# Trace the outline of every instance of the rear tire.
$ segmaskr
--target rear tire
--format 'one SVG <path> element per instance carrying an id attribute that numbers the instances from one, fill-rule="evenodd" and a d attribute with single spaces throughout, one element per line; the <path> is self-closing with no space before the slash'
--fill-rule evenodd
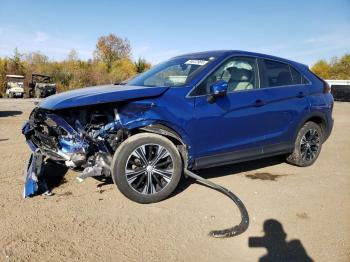
<path id="1" fill-rule="evenodd" d="M 112 169 L 112 177 L 119 190 L 129 199 L 139 203 L 153 203 L 161 201 L 168 197 L 176 188 L 180 180 L 182 172 L 182 160 L 178 150 L 172 142 L 161 135 L 149 133 L 140 133 L 132 136 L 126 140 L 119 146 L 114 155 L 111 167 Z"/>
<path id="2" fill-rule="evenodd" d="M 320 126 L 314 122 L 306 122 L 303 126 L 299 131 L 297 137 L 295 141 L 294 150 L 288 157 L 287 155 L 286 161 L 291 164 L 302 167 L 310 166 L 316 161 L 320 153 L 324 139 L 324 135 L 322 130 Z"/>

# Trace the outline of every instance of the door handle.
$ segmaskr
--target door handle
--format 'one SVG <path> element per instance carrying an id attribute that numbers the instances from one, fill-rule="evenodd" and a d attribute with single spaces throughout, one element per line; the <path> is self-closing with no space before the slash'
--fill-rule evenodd
<path id="1" fill-rule="evenodd" d="M 297 96 L 298 98 L 302 98 L 305 97 L 305 93 L 301 91 L 299 92 L 298 92 Z"/>
<path id="2" fill-rule="evenodd" d="M 258 100 L 255 101 L 254 106 L 256 107 L 260 107 L 266 104 L 263 100 L 258 99 Z"/>

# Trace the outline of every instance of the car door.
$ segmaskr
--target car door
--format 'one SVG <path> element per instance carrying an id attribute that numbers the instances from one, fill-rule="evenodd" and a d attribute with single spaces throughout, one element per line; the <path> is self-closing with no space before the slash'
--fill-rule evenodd
<path id="1" fill-rule="evenodd" d="M 261 90 L 264 90 L 265 96 L 265 101 L 264 110 L 269 116 L 266 120 L 265 124 L 269 127 L 269 131 L 263 144 L 264 153 L 282 152 L 292 150 L 294 146 L 294 136 L 302 119 L 309 112 L 308 89 L 308 81 L 291 65 L 287 63 L 267 59 L 259 60 L 261 80 Z"/>
<path id="2" fill-rule="evenodd" d="M 267 115 L 263 106 L 263 101 L 266 99 L 264 90 L 259 89 L 260 82 L 259 79 L 257 59 L 253 57 L 234 57 L 225 61 L 198 86 L 195 99 L 194 120 L 191 124 L 194 150 L 196 156 L 195 167 L 201 168 L 252 157 L 261 154 L 262 150 L 262 143 L 268 130 L 265 124 Z M 217 81 L 222 79 L 228 82 L 228 90 L 226 96 L 218 98 L 210 104 L 207 99 L 210 94 L 210 85 Z"/>

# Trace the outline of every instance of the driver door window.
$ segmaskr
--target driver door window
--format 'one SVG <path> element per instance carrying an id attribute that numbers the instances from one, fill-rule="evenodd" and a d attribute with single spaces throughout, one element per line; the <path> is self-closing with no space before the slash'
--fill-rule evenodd
<path id="1" fill-rule="evenodd" d="M 214 83 L 219 80 L 223 80 L 227 81 L 228 85 L 228 93 L 233 92 L 249 90 L 259 88 L 258 71 L 257 62 L 256 58 L 244 57 L 235 57 L 225 62 L 217 69 L 210 75 L 198 86 L 197 90 L 196 95 L 205 95 L 210 94 L 210 86 Z"/>

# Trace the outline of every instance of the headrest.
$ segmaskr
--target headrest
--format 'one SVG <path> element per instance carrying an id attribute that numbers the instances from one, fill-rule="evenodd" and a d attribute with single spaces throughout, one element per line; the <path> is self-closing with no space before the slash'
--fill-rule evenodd
<path id="1" fill-rule="evenodd" d="M 284 85 L 291 84 L 291 77 L 289 73 L 287 72 L 280 72 L 276 80 L 277 81 L 276 85 Z"/>
<path id="2" fill-rule="evenodd" d="M 252 72 L 249 70 L 241 68 L 233 67 L 229 67 L 231 68 L 227 68 L 231 76 L 230 80 L 232 81 L 245 82 L 249 82 L 251 78 Z"/>

